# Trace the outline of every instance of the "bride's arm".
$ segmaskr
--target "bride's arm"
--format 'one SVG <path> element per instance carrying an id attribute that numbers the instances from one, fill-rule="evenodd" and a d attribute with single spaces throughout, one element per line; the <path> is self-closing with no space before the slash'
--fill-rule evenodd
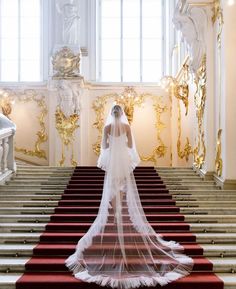
<path id="1" fill-rule="evenodd" d="M 129 125 L 127 125 L 126 128 L 126 132 L 128 141 L 127 142 L 127 146 L 130 148 L 132 148 L 133 145 L 132 140 L 131 130 Z"/>
<path id="2" fill-rule="evenodd" d="M 107 149 L 109 147 L 108 138 L 109 128 L 107 125 L 104 129 L 103 139 L 102 146 L 103 149 Z"/>

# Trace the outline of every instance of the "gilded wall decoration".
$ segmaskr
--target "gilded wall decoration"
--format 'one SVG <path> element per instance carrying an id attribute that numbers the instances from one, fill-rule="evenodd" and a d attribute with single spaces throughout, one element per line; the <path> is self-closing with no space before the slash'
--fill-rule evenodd
<path id="1" fill-rule="evenodd" d="M 132 123 L 133 118 L 133 114 L 135 106 L 140 106 L 144 103 L 147 98 L 151 98 L 153 101 L 153 107 L 155 112 L 156 118 L 156 123 L 155 125 L 157 133 L 157 141 L 158 143 L 149 156 L 140 156 L 141 160 L 146 161 L 150 161 L 157 165 L 157 159 L 165 156 L 167 149 L 161 137 L 162 130 L 166 127 L 161 118 L 162 114 L 167 111 L 167 107 L 162 101 L 161 97 L 158 97 L 151 94 L 142 94 L 138 95 L 133 88 L 127 87 L 121 95 L 117 93 L 109 94 L 104 95 L 96 98 L 92 106 L 96 114 L 96 118 L 93 127 L 97 129 L 99 134 L 96 142 L 93 146 L 93 150 L 97 156 L 100 152 L 100 145 L 101 143 L 104 124 L 105 112 L 105 107 L 108 101 L 111 100 L 122 105 L 126 110 L 127 115 L 128 113 L 130 123 Z M 130 95 L 133 95 L 134 98 L 131 102 Z"/>
<path id="2" fill-rule="evenodd" d="M 133 87 L 126 87 L 124 91 L 120 98 L 116 98 L 117 103 L 123 106 L 124 110 L 129 122 L 129 124 L 131 124 L 133 120 L 134 108 L 136 105 L 139 106 L 143 103 L 143 96 L 141 95 L 139 96 Z"/>
<path id="3" fill-rule="evenodd" d="M 217 39 L 218 47 L 222 46 L 221 45 L 221 33 L 222 35 L 224 21 L 223 16 L 223 11 L 221 7 L 221 1 L 219 0 L 215 0 L 213 4 L 213 9 L 212 23 L 215 24 L 218 19 Z"/>
<path id="4" fill-rule="evenodd" d="M 39 96 L 35 90 L 29 89 L 25 90 L 22 94 L 21 93 L 17 99 L 17 100 L 24 103 L 28 103 L 34 101 L 37 105 L 40 110 L 40 115 L 37 117 L 39 121 L 40 129 L 36 134 L 37 135 L 37 139 L 34 146 L 34 150 L 30 150 L 23 148 L 16 147 L 15 149 L 16 151 L 32 157 L 36 157 L 40 158 L 47 159 L 46 155 L 46 151 L 41 148 L 41 145 L 47 141 L 48 140 L 48 136 L 46 132 L 45 118 L 46 118 L 48 112 L 47 107 L 45 100 L 45 96 Z"/>
<path id="5" fill-rule="evenodd" d="M 198 128 L 197 143 L 196 147 L 194 149 L 194 163 L 195 167 L 201 169 L 205 161 L 206 153 L 205 139 L 204 132 L 204 127 L 203 123 L 205 107 L 206 97 L 206 82 L 207 78 L 206 69 L 206 56 L 204 56 L 202 60 L 202 64 L 200 68 L 199 68 L 195 77 L 195 83 L 197 87 L 196 92 L 194 98 L 196 108 L 196 112 L 198 124 Z"/>
<path id="6" fill-rule="evenodd" d="M 181 139 L 182 135 L 181 118 L 181 110 L 180 103 L 178 100 L 178 133 L 177 146 L 177 150 L 179 158 L 184 159 L 184 157 L 187 163 L 189 159 L 189 157 L 193 152 L 192 147 L 191 145 L 188 137 L 186 137 L 186 142 L 182 151 L 181 146 Z"/>
<path id="7" fill-rule="evenodd" d="M 172 98 L 174 95 L 177 99 L 182 101 L 185 107 L 186 111 L 185 115 L 189 114 L 188 113 L 189 101 L 189 83 L 188 85 L 189 79 L 189 74 L 190 74 L 188 62 L 189 62 L 189 55 L 184 61 L 176 77 L 168 76 L 163 77 L 161 80 L 161 86 L 166 89 L 169 93 L 172 101 Z"/>
<path id="8" fill-rule="evenodd" d="M 180 101 L 182 101 L 185 107 L 185 115 L 186 117 L 188 113 L 189 101 L 189 86 L 190 72 L 188 63 L 189 61 L 189 56 L 187 56 L 184 61 L 176 77 L 168 76 L 164 77 L 161 81 L 163 86 L 166 88 L 169 93 L 170 97 L 170 102 L 171 118 L 172 116 L 172 105 L 173 97 L 177 97 L 176 98 L 178 102 L 178 132 L 177 147 L 177 151 L 179 158 L 184 159 L 184 157 L 187 162 L 189 160 L 189 156 L 193 153 L 192 147 L 190 144 L 189 138 L 187 136 L 186 141 L 186 142 L 182 151 L 181 147 L 182 127 L 181 124 L 181 110 Z"/>
<path id="9" fill-rule="evenodd" d="M 63 47 L 63 48 L 55 53 L 52 58 L 52 62 L 54 73 L 53 77 L 56 78 L 71 78 L 80 77 L 80 53 L 75 54 L 69 47 Z"/>
<path id="10" fill-rule="evenodd" d="M 48 140 L 48 136 L 46 132 L 45 119 L 48 112 L 47 110 L 47 106 L 45 101 L 45 97 L 38 95 L 36 91 L 32 89 L 28 89 L 22 92 L 16 92 L 9 89 L 1 89 L 0 93 L 2 97 L 0 99 L 0 105 L 2 109 L 3 114 L 10 118 L 10 113 L 11 115 L 13 105 L 17 101 L 25 103 L 35 102 L 40 110 L 40 115 L 37 117 L 39 121 L 40 130 L 36 132 L 37 138 L 33 150 L 28 150 L 30 149 L 16 147 L 15 149 L 16 151 L 32 157 L 36 157 L 44 159 L 47 159 L 46 155 L 46 151 L 41 148 L 41 145 Z"/>
<path id="11" fill-rule="evenodd" d="M 71 162 L 72 166 L 77 166 L 77 163 L 74 158 L 74 152 L 73 148 L 74 134 L 77 128 L 79 128 L 78 122 L 79 120 L 79 116 L 76 112 L 68 117 L 65 116 L 65 115 L 59 106 L 58 106 L 55 113 L 56 124 L 56 128 L 58 132 L 62 142 L 62 157 L 59 163 L 60 166 L 64 166 L 65 160 L 65 148 L 68 148 L 70 145 L 72 149 L 71 158 Z"/>
<path id="12" fill-rule="evenodd" d="M 162 131 L 167 127 L 161 119 L 163 114 L 164 113 L 168 111 L 168 107 L 163 102 L 161 97 L 154 96 L 150 94 L 143 94 L 144 98 L 151 98 L 153 101 L 153 107 L 155 111 L 156 119 L 155 128 L 156 126 L 156 134 L 157 144 L 150 155 L 146 156 L 142 156 L 142 154 L 140 157 L 142 161 L 149 161 L 153 162 L 156 167 L 158 159 L 164 157 L 167 151 L 167 147 L 164 143 L 161 137 L 161 135 Z"/>
<path id="13" fill-rule="evenodd" d="M 215 166 L 215 170 L 217 174 L 219 177 L 222 176 L 223 164 L 223 162 L 221 156 L 221 145 L 222 147 L 221 143 L 222 129 L 219 129 L 217 136 L 216 153 Z"/>

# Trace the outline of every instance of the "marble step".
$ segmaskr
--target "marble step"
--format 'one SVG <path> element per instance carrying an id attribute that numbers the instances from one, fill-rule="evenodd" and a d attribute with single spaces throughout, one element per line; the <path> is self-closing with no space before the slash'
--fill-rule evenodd
<path id="1" fill-rule="evenodd" d="M 51 195 L 47 194 L 37 195 L 21 194 L 23 195 L 15 194 L 8 195 L 6 194 L 0 194 L 0 201 L 5 201 L 10 202 L 13 198 L 17 199 L 21 202 L 28 201 L 38 201 L 36 202 L 43 201 L 41 202 L 50 201 L 57 201 L 61 199 L 61 195 Z"/>
<path id="2" fill-rule="evenodd" d="M 224 215 L 226 214 L 220 215 L 214 215 L 197 214 L 193 215 L 186 215 L 185 217 L 185 221 L 188 223 L 231 223 L 236 223 L 236 215 Z"/>
<path id="3" fill-rule="evenodd" d="M 236 287 L 236 274 L 234 273 L 235 274 L 229 273 L 218 273 L 216 274 L 224 283 L 224 289 L 235 289 Z"/>
<path id="4" fill-rule="evenodd" d="M 224 214 L 225 216 L 230 215 L 235 215 L 236 218 L 236 208 L 232 207 L 206 207 L 202 208 L 198 207 L 194 208 L 188 207 L 182 207 L 184 208 L 180 208 L 180 213 L 183 214 L 187 217 L 190 215 L 203 214 L 210 216 L 211 215 L 219 215 Z M 44 206 L 34 207 L 26 207 L 28 206 L 23 207 L 21 206 L 11 207 L 6 205 L 1 207 L 0 206 L 0 210 L 2 214 L 7 214 L 5 215 L 14 214 L 50 214 L 54 213 L 54 207 L 43 205 Z M 8 204 L 11 205 L 11 203 Z"/>
<path id="5" fill-rule="evenodd" d="M 0 210 L 1 214 L 7 215 L 11 215 L 13 214 L 17 215 L 18 214 L 22 215 L 25 214 L 53 214 L 54 212 L 54 208 L 46 207 L 2 207 Z"/>
<path id="6" fill-rule="evenodd" d="M 198 223 L 191 223 L 190 226 L 191 232 L 196 233 L 236 233 L 236 223 L 226 224 L 228 223 L 213 223 L 215 224 L 209 223 L 200 224 Z M 33 222 L 25 223 L 13 222 L 15 223 L 0 223 L 0 231 L 3 232 L 26 232 L 30 233 L 35 232 L 41 232 L 44 230 L 47 223 L 37 223 Z"/>
<path id="7" fill-rule="evenodd" d="M 39 201 L 36 200 L 32 201 L 18 201 L 11 201 L 13 200 L 6 201 L 2 201 L 0 198 L 0 209 L 8 207 L 17 207 L 15 208 L 24 207 L 55 207 L 58 205 L 58 201 L 47 201 L 49 200 Z"/>
<path id="8" fill-rule="evenodd" d="M 12 222 L 25 223 L 33 222 L 36 223 L 48 223 L 50 220 L 50 215 L 44 214 L 46 215 L 40 214 L 20 215 L 13 214 L 11 214 L 13 215 L 0 215 L 0 223 L 14 223 Z"/>
<path id="9" fill-rule="evenodd" d="M 5 186 L 5 189 L 0 190 L 0 195 L 8 194 L 9 195 L 15 195 L 16 193 L 21 194 L 31 194 L 32 196 L 35 195 L 43 195 L 47 194 L 54 195 L 61 195 L 64 191 L 64 189 L 51 190 L 45 189 L 38 189 L 30 190 L 30 188 L 19 189 L 11 188 L 6 188 Z"/>
<path id="10" fill-rule="evenodd" d="M 33 190 L 38 188 L 43 189 L 51 189 L 49 188 L 56 190 L 54 189 L 60 188 L 58 189 L 66 188 L 66 185 L 62 184 L 48 184 L 45 182 L 44 184 L 40 184 L 34 183 L 35 184 L 27 183 L 22 183 L 21 185 L 12 183 L 10 183 L 3 187 L 7 188 L 18 189 L 16 188 L 26 189 L 28 188 Z M 1 186 L 1 190 L 5 188 L 2 188 Z"/>
<path id="11" fill-rule="evenodd" d="M 206 200 L 202 201 L 198 200 L 189 200 L 181 201 L 177 199 L 176 201 L 176 205 L 179 207 L 187 207 L 202 208 L 209 207 L 207 208 L 214 207 L 221 207 L 223 208 L 228 207 L 236 209 L 236 200 L 234 201 L 229 201 L 231 200 L 225 201 L 224 199 L 222 200 Z M 1 205 L 1 201 L 0 203 Z"/>
<path id="12" fill-rule="evenodd" d="M 26 197 L 24 201 L 21 197 L 22 196 L 16 196 L 18 201 L 14 200 L 11 196 L 8 196 L 7 200 L 3 200 L 1 195 L 0 197 L 0 208 L 5 207 L 55 207 L 58 205 L 58 201 L 56 201 L 61 199 L 57 197 L 56 195 L 57 200 L 52 200 L 49 199 L 56 196 L 48 196 L 44 198 L 41 197 L 41 200 L 30 200 L 30 196 Z M 208 201 L 190 200 L 192 199 L 186 200 L 181 200 L 176 199 L 176 205 L 184 209 L 186 208 L 203 209 L 205 210 L 207 208 L 212 209 L 213 206 L 215 208 L 213 209 L 220 208 L 228 208 L 232 209 L 232 208 L 236 210 L 236 201 L 218 201 L 214 200 Z M 155 203 L 155 199 L 152 199 L 153 203 Z M 93 206 L 92 200 L 91 202 L 91 206 Z M 145 206 L 150 206 L 150 204 L 149 204 Z"/>
<path id="13" fill-rule="evenodd" d="M 173 191 L 173 190 L 177 191 L 184 190 L 197 190 L 201 191 L 199 190 L 208 191 L 213 191 L 217 189 L 215 186 L 216 185 L 207 185 L 201 184 L 199 185 L 187 185 L 189 186 L 183 185 L 169 185 L 165 186 L 168 187 L 166 188 Z"/>
<path id="14" fill-rule="evenodd" d="M 25 232 L 29 233 L 38 232 L 43 232 L 47 223 L 7 223 L 1 224 L 0 222 L 0 232 L 5 233 L 21 233 Z"/>
<path id="15" fill-rule="evenodd" d="M 203 247 L 204 252 L 204 256 L 209 257 L 222 257 L 220 258 L 228 257 L 235 258 L 236 256 L 236 245 L 234 244 L 214 244 L 201 244 L 202 249 Z"/>
<path id="16" fill-rule="evenodd" d="M 216 206 L 214 207 L 205 207 L 203 208 L 199 207 L 193 208 L 189 207 L 185 208 L 180 208 L 180 213 L 185 214 L 183 215 L 196 214 L 206 214 L 210 215 L 215 214 L 213 215 L 217 214 L 234 215 L 236 216 L 236 207 L 230 207 L 222 206 L 216 207 Z"/>
<path id="17" fill-rule="evenodd" d="M 25 265 L 29 259 L 28 257 L 1 257 L 0 260 L 0 272 L 5 273 L 19 273 L 24 272 L 25 269 Z M 235 272 L 236 268 L 236 259 L 230 258 L 221 258 L 213 257 L 209 259 L 213 264 L 213 272 L 218 273 L 230 273 L 234 270 Z"/>
<path id="18" fill-rule="evenodd" d="M 37 233 L 39 232 L 28 233 L 22 232 L 24 233 L 0 233 L 0 244 L 34 244 L 38 242 L 39 242 L 39 238 L 41 234 L 41 232 Z"/>
<path id="19" fill-rule="evenodd" d="M 33 249 L 38 245 L 34 244 L 0 244 L 0 256 L 5 257 L 5 256 L 12 257 L 31 257 L 33 253 Z"/>

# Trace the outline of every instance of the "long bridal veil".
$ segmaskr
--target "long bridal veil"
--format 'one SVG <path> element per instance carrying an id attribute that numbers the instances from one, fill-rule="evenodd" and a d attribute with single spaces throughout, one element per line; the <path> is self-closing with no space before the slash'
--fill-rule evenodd
<path id="1" fill-rule="evenodd" d="M 134 168 L 139 164 L 139 158 L 135 146 L 134 139 L 124 112 L 121 107 L 116 105 L 112 108 L 105 125 L 101 148 L 101 153 L 98 162 L 99 167 L 105 170 L 105 174 L 102 197 L 97 217 L 86 234 L 78 242 L 75 253 L 66 259 L 66 264 L 69 269 L 73 271 L 75 277 L 87 282 L 94 282 L 102 286 L 109 286 L 113 288 L 133 288 L 141 286 L 154 286 L 158 284 L 162 286 L 184 276 L 188 275 L 191 271 L 193 266 L 193 260 L 183 253 L 183 247 L 174 241 L 164 241 L 160 234 L 157 234 L 148 222 L 141 204 L 133 172 Z"/>

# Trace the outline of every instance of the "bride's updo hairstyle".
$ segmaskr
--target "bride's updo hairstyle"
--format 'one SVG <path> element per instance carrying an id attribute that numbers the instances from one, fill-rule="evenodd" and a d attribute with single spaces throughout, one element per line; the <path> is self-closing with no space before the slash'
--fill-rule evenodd
<path id="1" fill-rule="evenodd" d="M 114 105 L 114 107 L 113 107 L 111 112 L 112 116 L 115 116 L 113 117 L 117 118 L 121 117 L 122 113 L 122 109 L 120 105 Z"/>

